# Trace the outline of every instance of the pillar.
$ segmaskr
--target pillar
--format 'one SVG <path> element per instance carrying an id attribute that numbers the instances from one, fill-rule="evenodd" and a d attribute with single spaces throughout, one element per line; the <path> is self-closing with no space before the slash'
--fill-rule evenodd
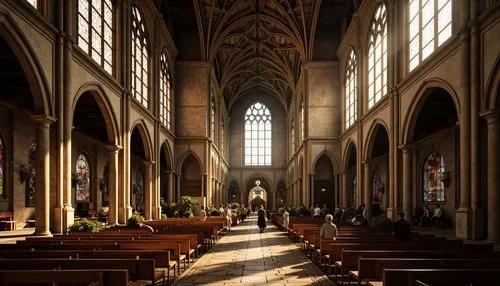
<path id="1" fill-rule="evenodd" d="M 152 190 L 152 166 L 155 162 L 147 161 L 143 161 L 144 167 L 144 182 L 145 202 L 145 206 L 144 215 L 146 220 L 151 220 L 152 218 L 153 197 Z"/>
<path id="2" fill-rule="evenodd" d="M 487 202 L 488 236 L 487 241 L 500 242 L 500 195 L 498 191 L 500 190 L 500 149 L 499 151 L 500 143 L 500 112 L 496 111 L 489 111 L 481 115 L 487 120 L 488 128 L 488 172 L 488 185 Z"/>
<path id="3" fill-rule="evenodd" d="M 411 175 L 411 145 L 405 145 L 401 147 L 403 154 L 402 158 L 403 178 L 402 187 L 403 207 L 403 211 L 405 215 L 405 219 L 411 223 L 412 217 L 412 208 L 411 204 L 412 200 Z"/>
<path id="4" fill-rule="evenodd" d="M 315 200 L 315 191 L 314 178 L 314 174 L 310 174 L 310 199 L 311 205 L 315 205 L 317 202 Z"/>
<path id="5" fill-rule="evenodd" d="M 174 178 L 173 173 L 172 171 L 168 171 L 167 174 L 167 202 L 169 205 L 173 202 L 174 190 Z"/>
<path id="6" fill-rule="evenodd" d="M 50 225 L 50 126 L 55 120 L 54 118 L 44 115 L 38 115 L 30 117 L 36 122 L 36 142 L 37 146 L 36 155 L 36 171 L 37 173 L 35 181 L 35 186 L 36 190 L 35 195 L 36 201 L 35 206 L 36 222 L 34 235 L 39 236 L 47 236 L 52 234 L 49 229 Z"/>
<path id="7" fill-rule="evenodd" d="M 176 201 L 180 199 L 180 198 L 181 190 L 180 192 L 181 186 L 181 178 L 182 174 L 178 174 L 177 177 L 176 195 Z"/>
<path id="8" fill-rule="evenodd" d="M 349 205 L 348 198 L 349 178 L 349 172 L 347 171 L 343 171 L 342 174 L 341 179 L 342 177 L 342 183 L 341 200 L 341 204 L 343 204 L 339 207 L 346 207 L 346 209 Z"/>
<path id="9" fill-rule="evenodd" d="M 109 203 L 109 212 L 108 210 L 109 223 L 107 223 L 111 226 L 118 224 L 118 164 L 118 156 L 120 149 L 121 151 L 121 146 L 113 145 L 107 145 L 109 166 L 108 173 L 108 181 Z"/>
<path id="10" fill-rule="evenodd" d="M 364 185 L 364 201 L 366 210 L 366 214 L 365 218 L 370 224 L 371 220 L 371 207 L 373 200 L 372 184 L 372 180 L 370 180 L 371 176 L 371 165 L 369 161 L 365 161 L 363 162 L 364 170 L 364 181 L 363 179 Z"/>

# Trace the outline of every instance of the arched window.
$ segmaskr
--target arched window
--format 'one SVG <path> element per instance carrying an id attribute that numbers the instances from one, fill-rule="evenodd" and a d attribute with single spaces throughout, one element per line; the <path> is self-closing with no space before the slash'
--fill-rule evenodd
<path id="1" fill-rule="evenodd" d="M 408 32 L 409 38 L 409 70 L 411 71 L 430 55 L 438 47 L 448 39 L 452 34 L 452 0 L 409 0 Z"/>
<path id="2" fill-rule="evenodd" d="M 445 176 L 445 166 L 443 156 L 438 152 L 435 151 L 429 154 L 424 164 L 423 175 L 423 202 L 445 202 L 445 186 L 444 182 Z"/>
<path id="3" fill-rule="evenodd" d="M 357 63 L 356 56 L 353 49 L 350 51 L 349 57 L 347 61 L 345 81 L 345 127 L 346 129 L 354 123 L 357 118 Z"/>
<path id="4" fill-rule="evenodd" d="M 36 190 L 35 186 L 36 176 L 36 153 L 37 149 L 36 142 L 37 141 L 33 140 L 30 147 L 28 155 L 28 174 L 26 180 L 26 206 L 31 207 L 31 206 L 35 206 L 35 198 Z"/>
<path id="5" fill-rule="evenodd" d="M 149 77 L 148 73 L 149 69 L 149 63 L 148 46 L 145 26 L 142 15 L 137 7 L 133 5 L 132 10 L 132 40 L 131 53 L 132 91 L 134 98 L 140 102 L 144 107 L 148 108 L 148 103 Z"/>
<path id="6" fill-rule="evenodd" d="M 90 201 L 90 177 L 91 177 L 89 161 L 87 157 L 83 154 L 80 154 L 77 159 L 76 164 L 76 175 L 75 190 L 76 194 L 75 196 L 77 201 Z"/>
<path id="7" fill-rule="evenodd" d="M 305 136 L 305 123 L 304 106 L 304 101 L 302 101 L 301 104 L 300 114 L 301 118 L 301 140 L 304 140 Z"/>
<path id="8" fill-rule="evenodd" d="M 78 35 L 77 42 L 79 47 L 92 57 L 93 60 L 103 67 L 106 72 L 112 75 L 113 59 L 113 8 L 111 0 L 78 0 Z"/>
<path id="9" fill-rule="evenodd" d="M 213 141 L 215 138 L 215 101 L 212 97 L 211 106 L 211 137 Z"/>
<path id="10" fill-rule="evenodd" d="M 292 156 L 295 150 L 295 124 L 294 119 L 292 119 L 291 126 L 291 146 Z"/>
<path id="11" fill-rule="evenodd" d="M 369 84 L 368 91 L 368 108 L 372 108 L 387 92 L 387 16 L 386 9 L 384 4 L 380 4 L 376 10 L 369 35 L 368 66 L 368 80 Z"/>
<path id="12" fill-rule="evenodd" d="M 170 72 L 169 68 L 167 55 L 163 52 L 161 56 L 160 67 L 160 120 L 167 129 L 171 129 L 171 91 Z"/>
<path id="13" fill-rule="evenodd" d="M 3 142 L 1 136 L 0 138 L 0 199 L 4 199 L 5 197 L 5 188 L 6 184 L 5 179 L 6 166 L 5 159 L 5 151 Z"/>
<path id="14" fill-rule="evenodd" d="M 271 165 L 272 133 L 271 114 L 268 108 L 264 104 L 257 102 L 247 109 L 244 119 L 244 136 L 245 140 L 244 151 L 245 165 Z"/>

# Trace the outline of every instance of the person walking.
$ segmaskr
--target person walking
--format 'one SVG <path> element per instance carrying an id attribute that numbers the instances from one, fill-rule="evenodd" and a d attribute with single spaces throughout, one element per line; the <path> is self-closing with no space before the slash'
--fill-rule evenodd
<path id="1" fill-rule="evenodd" d="M 243 221 L 245 220 L 247 211 L 244 205 L 243 204 L 239 210 L 240 220 L 241 222 L 245 222 Z"/>
<path id="2" fill-rule="evenodd" d="M 264 232 L 265 228 L 267 227 L 266 222 L 266 213 L 263 206 L 261 205 L 258 211 L 258 219 L 257 223 L 260 229 L 260 233 Z"/>
<path id="3" fill-rule="evenodd" d="M 285 231 L 288 231 L 289 219 L 289 214 L 286 208 L 285 207 L 282 216 L 283 214 L 283 224 Z"/>

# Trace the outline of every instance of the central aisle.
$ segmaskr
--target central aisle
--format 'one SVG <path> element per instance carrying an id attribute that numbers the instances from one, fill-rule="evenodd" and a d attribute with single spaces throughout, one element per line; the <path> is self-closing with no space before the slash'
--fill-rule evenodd
<path id="1" fill-rule="evenodd" d="M 279 231 L 277 227 L 269 222 L 265 233 L 259 233 L 256 216 L 252 216 L 244 223 L 232 228 L 231 232 L 225 234 L 209 252 L 204 255 L 193 265 L 184 272 L 180 277 L 176 279 L 173 285 L 242 285 L 261 284 L 266 283 L 274 285 L 334 285 L 308 258 L 303 255 L 298 247 L 291 243 L 284 233 Z"/>

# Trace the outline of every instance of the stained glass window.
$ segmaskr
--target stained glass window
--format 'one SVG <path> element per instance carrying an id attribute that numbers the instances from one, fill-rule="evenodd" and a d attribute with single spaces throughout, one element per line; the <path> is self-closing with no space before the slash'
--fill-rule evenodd
<path id="1" fill-rule="evenodd" d="M 77 42 L 79 47 L 92 57 L 92 59 L 104 68 L 109 74 L 113 73 L 112 69 L 113 65 L 113 8 L 111 0 L 78 0 L 78 35 Z"/>
<path id="2" fill-rule="evenodd" d="M 168 58 L 166 54 L 162 53 L 161 57 L 160 66 L 160 120 L 167 129 L 171 129 L 171 89 L 170 72 L 168 62 Z"/>
<path id="3" fill-rule="evenodd" d="M 212 98 L 211 105 L 211 137 L 213 141 L 215 138 L 215 102 Z"/>
<path id="4" fill-rule="evenodd" d="M 355 207 L 357 206 L 357 178 L 355 175 L 352 180 L 352 188 L 351 201 L 351 205 Z"/>
<path id="5" fill-rule="evenodd" d="M 354 123 L 357 118 L 357 63 L 356 56 L 352 48 L 347 62 L 346 70 L 345 85 L 345 127 L 346 129 Z"/>
<path id="6" fill-rule="evenodd" d="M 28 157 L 28 172 L 26 180 L 26 206 L 34 206 L 35 204 L 35 195 L 36 191 L 35 187 L 36 173 L 36 152 L 37 148 L 35 139 L 33 140 L 29 150 Z"/>
<path id="7" fill-rule="evenodd" d="M 410 0 L 408 5 L 409 13 L 408 31 L 409 39 L 409 70 L 411 71 L 430 55 L 438 47 L 452 35 L 452 0 Z"/>
<path id="8" fill-rule="evenodd" d="M 257 102 L 250 106 L 247 110 L 244 117 L 244 139 L 245 137 L 244 146 L 245 150 L 244 151 L 245 165 L 271 165 L 272 135 L 272 122 L 271 113 L 265 105 L 259 102 Z"/>
<path id="9" fill-rule="evenodd" d="M 132 6 L 132 38 L 131 55 L 132 89 L 132 93 L 135 99 L 141 103 L 144 107 L 148 108 L 149 78 L 149 62 L 148 45 L 146 33 L 146 28 L 141 14 L 139 10 L 136 6 Z"/>
<path id="10" fill-rule="evenodd" d="M 77 201 L 90 201 L 90 167 L 88 158 L 84 154 L 80 154 L 77 159 L 76 164 L 76 176 L 75 180 L 76 180 L 75 184 L 76 198 Z"/>
<path id="11" fill-rule="evenodd" d="M 2 139 L 0 136 L 0 199 L 6 198 L 5 197 L 5 174 L 6 170 L 5 157 L 5 151 Z"/>
<path id="12" fill-rule="evenodd" d="M 423 174 L 423 202 L 444 202 L 446 198 L 445 197 L 445 186 L 444 182 L 445 176 L 445 167 L 444 160 L 442 156 L 439 152 L 432 152 L 427 158 L 424 165 Z"/>
<path id="13" fill-rule="evenodd" d="M 380 4 L 376 10 L 369 34 L 368 66 L 368 108 L 371 108 L 385 96 L 387 92 L 387 16 L 386 9 L 384 4 Z"/>

